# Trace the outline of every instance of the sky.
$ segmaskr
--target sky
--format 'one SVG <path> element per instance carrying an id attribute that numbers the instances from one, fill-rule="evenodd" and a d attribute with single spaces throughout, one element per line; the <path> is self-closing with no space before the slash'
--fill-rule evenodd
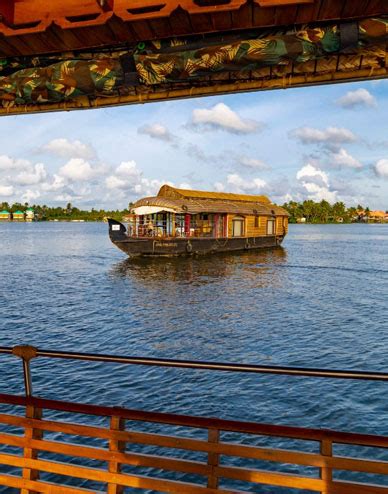
<path id="1" fill-rule="evenodd" d="M 168 183 L 177 187 L 252 194 L 265 194 L 278 204 L 290 201 L 314 200 L 343 201 L 348 206 L 364 205 L 374 209 L 388 210 L 388 80 L 238 94 L 100 109 L 0 117 L 0 201 L 66 206 L 68 202 L 83 209 L 122 209 L 137 198 L 156 194 L 161 185 Z"/>

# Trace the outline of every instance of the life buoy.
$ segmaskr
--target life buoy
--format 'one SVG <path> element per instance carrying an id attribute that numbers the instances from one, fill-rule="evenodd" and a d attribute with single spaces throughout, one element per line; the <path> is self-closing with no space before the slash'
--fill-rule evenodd
<path id="1" fill-rule="evenodd" d="M 182 205 L 182 210 L 186 212 L 188 209 L 187 205 Z"/>
<path id="2" fill-rule="evenodd" d="M 192 245 L 189 240 L 186 245 L 186 251 L 187 253 L 191 253 L 193 249 Z"/>

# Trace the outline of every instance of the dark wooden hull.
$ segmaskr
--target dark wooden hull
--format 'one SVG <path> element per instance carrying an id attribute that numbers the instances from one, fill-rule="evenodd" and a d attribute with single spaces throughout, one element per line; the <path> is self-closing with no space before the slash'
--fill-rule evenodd
<path id="1" fill-rule="evenodd" d="M 109 232 L 110 238 L 114 245 L 131 257 L 143 256 L 146 257 L 164 257 L 179 256 L 202 255 L 220 252 L 237 251 L 278 247 L 283 242 L 284 236 L 271 235 L 259 237 L 247 237 L 225 238 L 202 237 L 182 238 L 176 237 L 159 239 L 151 237 L 128 237 L 124 226 L 117 222 L 109 219 L 110 227 Z M 120 230 L 112 230 L 112 225 L 120 228 Z"/>

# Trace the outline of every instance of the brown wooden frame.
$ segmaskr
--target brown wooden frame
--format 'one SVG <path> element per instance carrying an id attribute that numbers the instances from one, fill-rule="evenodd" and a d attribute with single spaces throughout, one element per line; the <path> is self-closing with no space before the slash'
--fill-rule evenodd
<path id="1" fill-rule="evenodd" d="M 337 444 L 358 445 L 380 448 L 388 448 L 388 437 L 340 432 L 330 430 L 301 428 L 141 411 L 122 408 L 99 406 L 1 394 L 0 404 L 26 407 L 26 417 L 5 412 L 0 414 L 0 424 L 11 427 L 19 427 L 24 431 L 23 435 L 0 432 L 0 444 L 20 448 L 20 455 L 0 452 L 0 463 L 3 471 L 7 466 L 22 468 L 22 476 L 0 474 L 0 485 L 18 488 L 25 494 L 36 493 L 79 494 L 92 491 L 48 482 L 39 479 L 40 471 L 75 478 L 100 482 L 107 487 L 104 491 L 93 492 L 121 493 L 123 487 L 151 489 L 160 492 L 203 494 L 219 493 L 228 494 L 247 491 L 223 487 L 226 478 L 262 485 L 280 486 L 329 494 L 388 494 L 388 488 L 383 485 L 364 484 L 334 479 L 332 473 L 341 470 L 386 475 L 388 481 L 388 463 L 374 458 L 366 459 L 339 456 L 334 453 L 333 446 Z M 223 440 L 221 435 L 226 432 L 234 432 L 246 435 L 296 439 L 317 444 L 316 452 L 252 446 Z M 151 433 L 125 429 L 125 424 L 128 420 L 137 422 L 179 426 L 207 431 L 207 440 L 164 433 Z M 175 457 L 127 451 L 126 444 L 150 445 L 189 452 L 201 452 L 207 456 L 207 461 L 183 459 L 175 453 Z M 77 423 L 43 419 L 48 409 L 75 414 L 92 415 L 107 418 L 106 428 Z M 123 465 L 156 468 L 164 471 L 197 475 L 204 480 L 197 484 L 183 480 L 168 480 L 155 474 L 147 476 L 123 472 Z M 97 438 L 109 441 L 106 448 L 82 445 L 48 439 L 43 436 L 48 432 L 57 432 L 83 438 Z M 317 468 L 317 476 L 309 476 L 270 469 L 273 464 L 281 465 L 290 464 Z M 256 469 L 225 464 L 225 459 L 233 457 L 259 460 L 268 463 L 268 469 Z M 39 454 L 44 451 L 72 458 L 72 464 L 62 462 L 39 459 Z M 100 460 L 106 463 L 106 468 L 92 468 L 73 463 L 75 458 Z"/>

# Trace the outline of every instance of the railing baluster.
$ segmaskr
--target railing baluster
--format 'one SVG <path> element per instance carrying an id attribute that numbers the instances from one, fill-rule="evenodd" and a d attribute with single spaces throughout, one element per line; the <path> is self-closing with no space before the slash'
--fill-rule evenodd
<path id="1" fill-rule="evenodd" d="M 320 477 L 325 483 L 325 488 L 322 492 L 322 494 L 330 494 L 331 490 L 332 476 L 332 468 L 328 466 L 325 466 L 320 468 Z M 332 457 L 333 448 L 331 440 L 324 439 L 320 443 L 320 452 L 322 456 Z"/>
<path id="2" fill-rule="evenodd" d="M 32 427 L 25 427 L 25 435 L 26 443 L 33 439 L 42 439 L 43 435 L 43 431 Z M 42 417 L 42 409 L 38 408 L 33 405 L 26 405 L 26 418 L 36 419 L 40 420 Z M 29 468 L 23 468 L 22 473 L 23 479 L 28 480 L 39 480 L 39 471 Z M 23 457 L 26 459 L 38 459 L 38 450 L 34 449 L 30 447 L 26 446 L 23 452 Z M 35 491 L 28 489 L 21 489 L 21 494 L 37 494 Z"/>
<path id="3" fill-rule="evenodd" d="M 125 420 L 117 416 L 112 416 L 110 420 L 110 430 L 115 431 L 121 431 L 125 430 Z M 125 451 L 126 444 L 125 441 L 120 441 L 113 439 L 109 439 L 109 452 L 121 452 Z M 121 472 L 121 464 L 114 460 L 111 460 L 108 465 L 108 471 L 113 474 Z M 122 494 L 123 490 L 123 486 L 118 485 L 113 483 L 108 485 L 107 492 L 109 494 Z"/>
<path id="4" fill-rule="evenodd" d="M 217 489 L 219 481 L 218 476 L 214 472 L 214 467 L 217 467 L 219 464 L 219 454 L 210 452 L 208 454 L 208 465 L 212 467 L 212 472 L 209 476 L 207 485 L 209 489 L 210 488 Z M 221 432 L 217 429 L 210 428 L 212 429 L 208 429 L 208 442 L 215 444 L 219 442 L 220 433 Z"/>

